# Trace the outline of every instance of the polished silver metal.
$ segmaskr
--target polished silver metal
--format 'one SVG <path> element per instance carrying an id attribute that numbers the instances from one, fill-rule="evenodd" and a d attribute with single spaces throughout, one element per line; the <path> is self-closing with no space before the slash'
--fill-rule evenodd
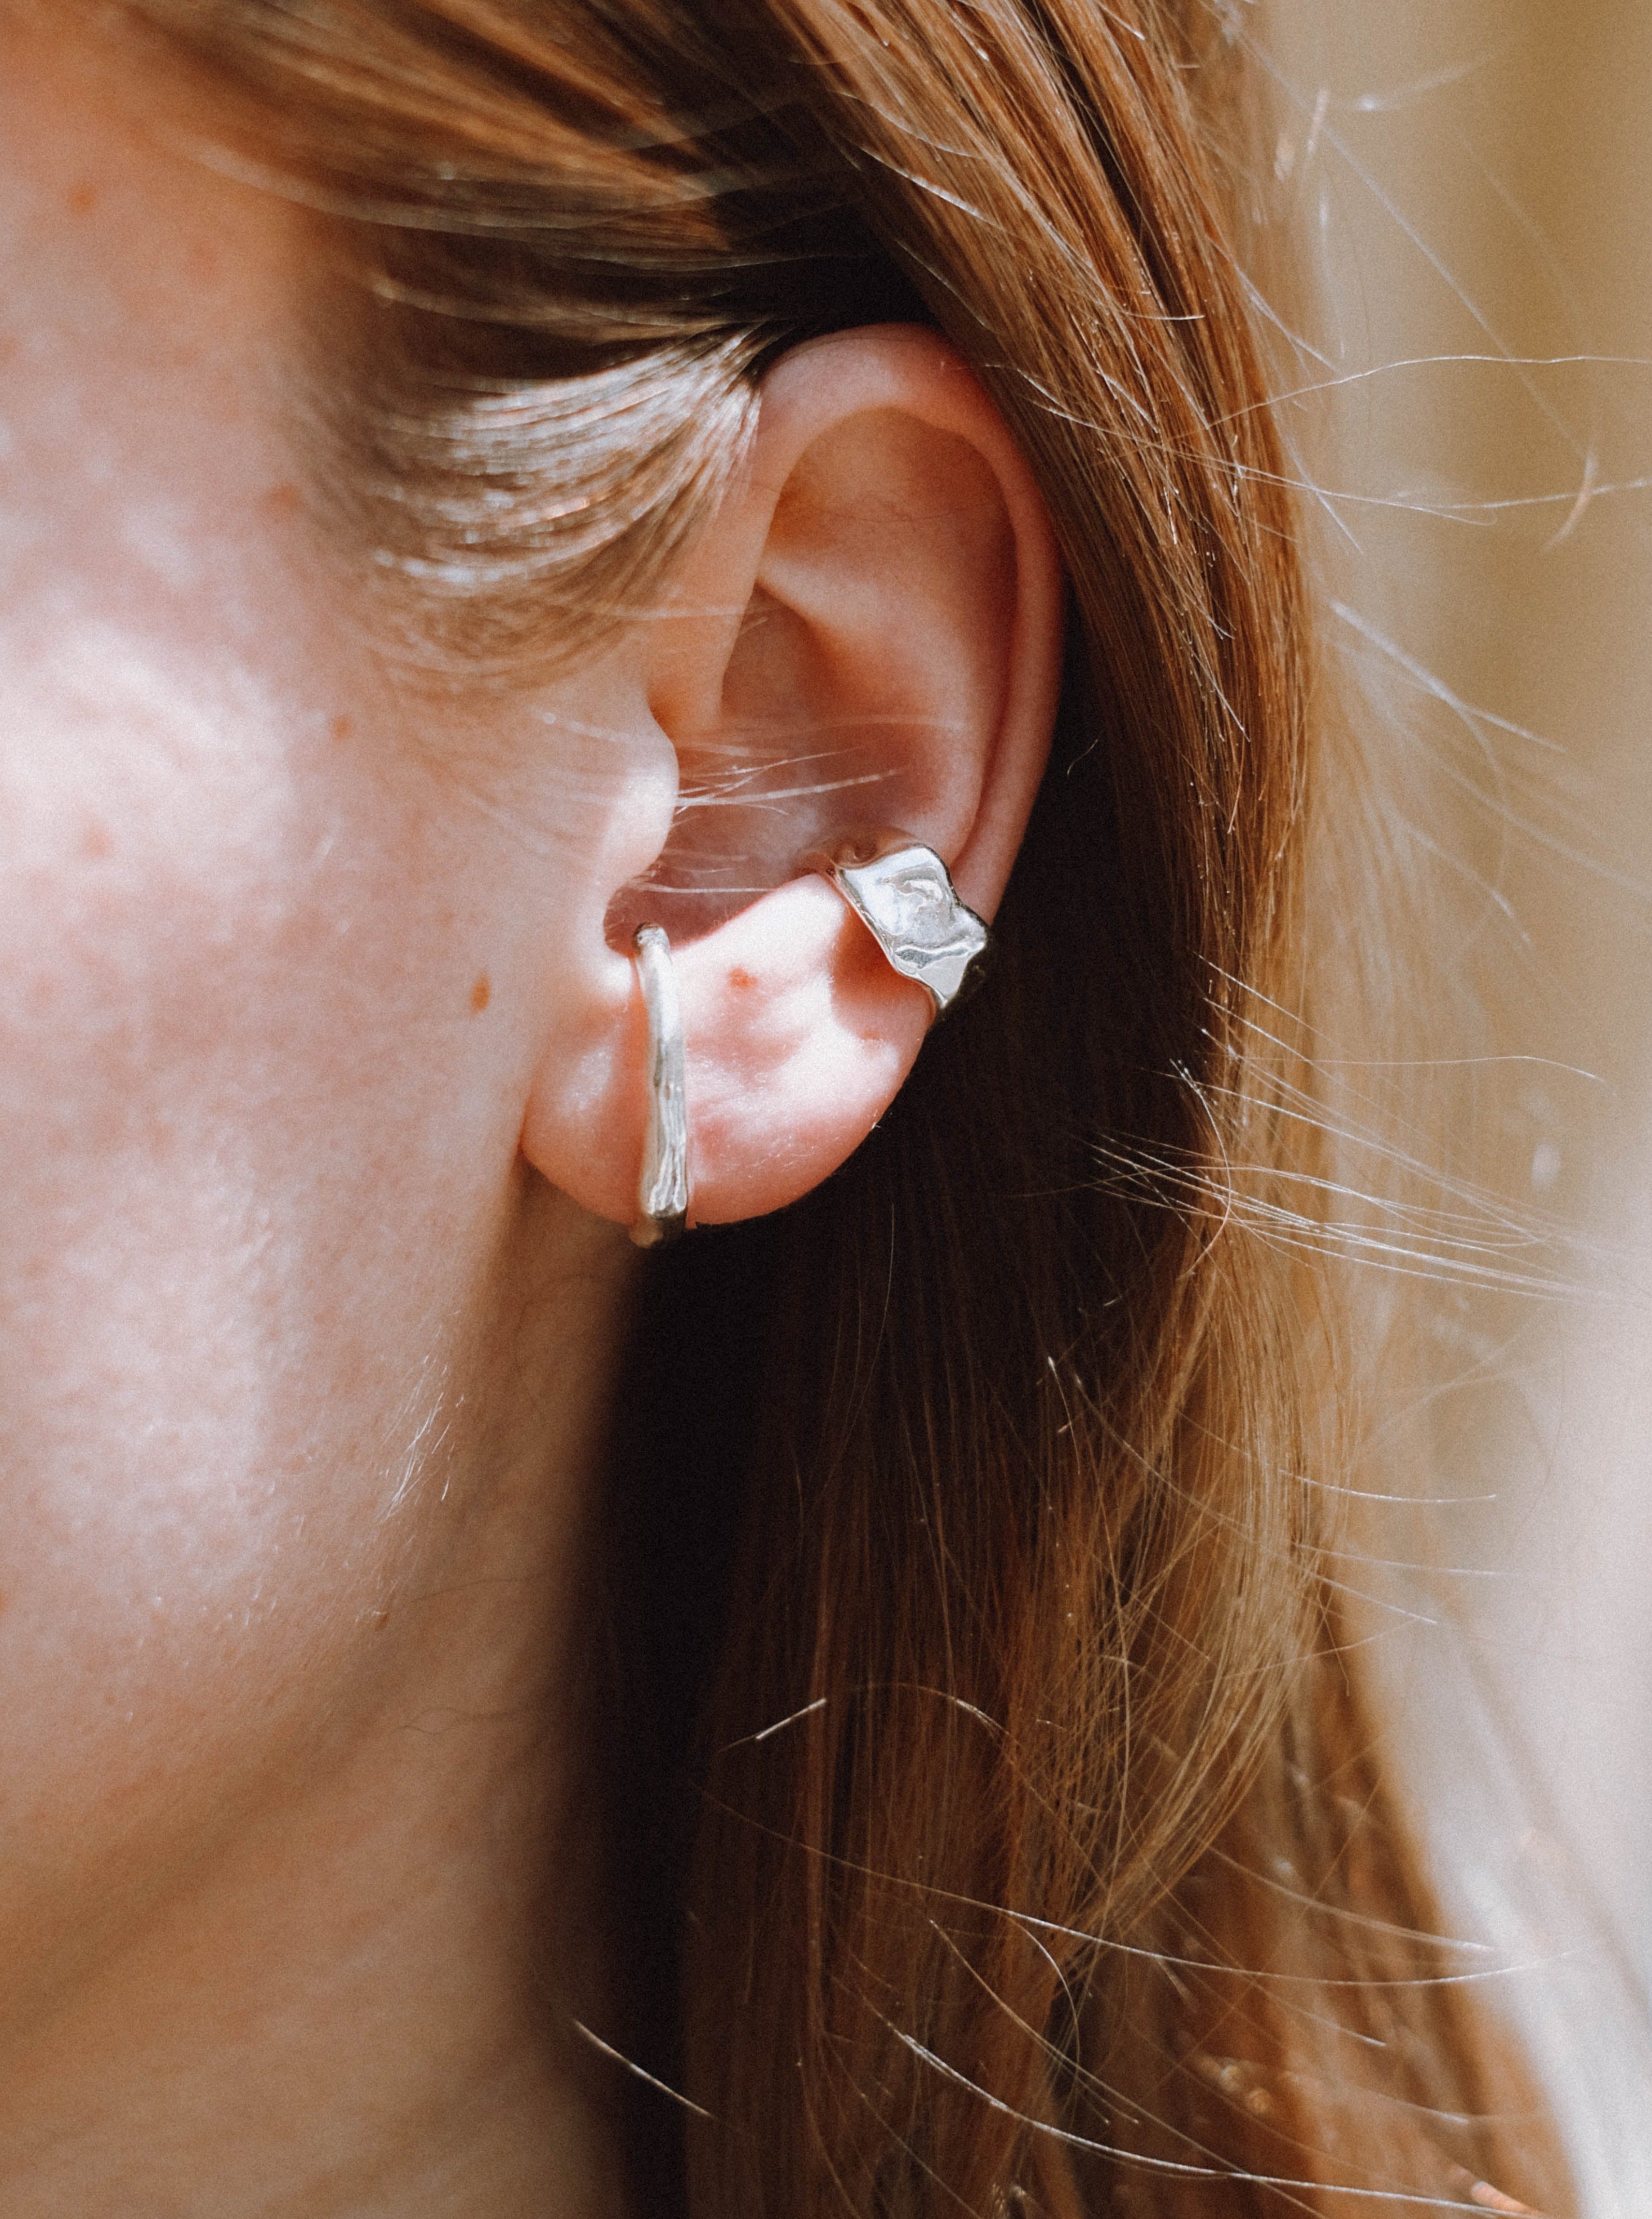
<path id="1" fill-rule="evenodd" d="M 938 854 L 908 833 L 891 827 L 847 834 L 827 848 L 809 851 L 802 859 L 804 867 L 827 877 L 868 929 L 893 969 L 926 987 L 937 1017 L 946 1013 L 978 975 L 971 970 L 990 946 L 990 931 L 984 920 L 959 899 L 946 865 Z"/>
<path id="2" fill-rule="evenodd" d="M 649 1247 L 674 1238 L 685 1229 L 690 1198 L 685 1078 L 685 1042 L 668 933 L 657 925 L 643 925 L 635 933 L 634 957 L 648 1022 L 648 1116 L 638 1197 L 638 1217 L 630 1228 L 630 1238 L 638 1246 Z"/>

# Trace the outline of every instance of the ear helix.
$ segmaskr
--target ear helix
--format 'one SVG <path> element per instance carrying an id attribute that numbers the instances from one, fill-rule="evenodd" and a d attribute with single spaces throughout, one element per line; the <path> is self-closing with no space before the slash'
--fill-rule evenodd
<path id="1" fill-rule="evenodd" d="M 932 1004 L 932 1023 L 975 985 L 991 937 L 984 921 L 959 899 L 946 864 L 936 852 L 906 832 L 885 826 L 852 832 L 799 858 L 803 869 L 817 873 L 832 884 L 874 940 L 891 969 L 923 986 Z M 686 1226 L 691 1203 L 684 1034 L 668 934 L 658 925 L 643 925 L 636 932 L 633 952 L 648 1026 L 648 1114 L 633 1242 L 651 1247 L 676 1237 Z"/>

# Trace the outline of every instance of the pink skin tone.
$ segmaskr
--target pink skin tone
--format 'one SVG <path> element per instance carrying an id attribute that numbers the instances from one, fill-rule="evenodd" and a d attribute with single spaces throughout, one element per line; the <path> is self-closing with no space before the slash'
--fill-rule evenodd
<path id="1" fill-rule="evenodd" d="M 802 350 L 773 373 L 751 463 L 674 587 L 669 614 L 509 705 L 430 706 L 376 650 L 358 553 L 329 544 L 308 513 L 286 406 L 314 234 L 301 212 L 200 169 L 157 117 L 212 125 L 199 90 L 141 84 L 53 26 L 0 12 L 0 2205 L 12 2219 L 612 2212 L 617 2167 L 599 2104 L 523 1983 L 529 1948 L 559 1967 L 556 2016 L 603 2010 L 600 1878 L 577 1824 L 581 1533 L 598 1515 L 604 1415 L 636 1260 L 626 1240 L 642 1136 L 641 1028 L 630 966 L 604 938 L 604 917 L 670 834 L 679 771 L 744 719 L 860 718 L 885 783 L 854 812 L 901 821 L 954 859 L 964 898 L 989 912 L 1001 893 L 1043 761 L 1059 663 L 1060 587 L 1028 476 L 979 390 L 927 334 L 861 333 Z M 681 949 L 701 1215 L 727 1219 L 784 1204 L 842 1160 L 886 1106 L 922 1040 L 925 998 L 889 973 L 828 887 L 786 883 Z M 829 795 L 768 837 L 791 852 L 833 824 Z"/>

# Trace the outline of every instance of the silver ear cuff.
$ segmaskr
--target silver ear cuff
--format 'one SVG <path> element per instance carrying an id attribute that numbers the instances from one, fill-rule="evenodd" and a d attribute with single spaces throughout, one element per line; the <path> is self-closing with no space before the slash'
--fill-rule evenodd
<path id="1" fill-rule="evenodd" d="M 939 1018 L 975 983 L 991 935 L 984 922 L 958 898 L 947 867 L 935 851 L 897 829 L 882 828 L 850 834 L 801 858 L 802 867 L 825 875 L 866 926 L 892 968 L 923 986 Z M 638 1246 L 651 1247 L 674 1238 L 685 1229 L 690 1203 L 683 1029 L 668 934 L 658 925 L 643 925 L 635 933 L 634 955 L 648 1025 L 648 1111 L 637 1217 L 630 1236 Z"/>
<path id="2" fill-rule="evenodd" d="M 926 987 L 936 1017 L 944 1015 L 979 978 L 978 962 L 990 946 L 991 934 L 984 920 L 959 899 L 946 865 L 935 851 L 900 830 L 885 827 L 851 833 L 825 849 L 810 851 L 801 859 L 804 867 L 818 872 L 831 882 L 870 932 L 894 970 Z"/>
<path id="3" fill-rule="evenodd" d="M 659 926 L 643 925 L 635 933 L 634 956 L 648 1023 L 648 1114 L 638 1195 L 638 1217 L 630 1228 L 630 1238 L 638 1246 L 649 1247 L 675 1238 L 685 1229 L 690 1198 L 685 1086 L 685 1049 L 680 1010 L 667 932 Z"/>

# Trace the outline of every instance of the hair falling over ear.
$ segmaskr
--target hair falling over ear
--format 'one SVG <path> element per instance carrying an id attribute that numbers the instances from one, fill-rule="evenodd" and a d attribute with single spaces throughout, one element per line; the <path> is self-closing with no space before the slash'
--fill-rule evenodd
<path id="1" fill-rule="evenodd" d="M 680 2016 L 647 2054 L 692 2101 L 682 2167 L 692 2219 L 1400 2214 L 1565 2202 L 1516 2067 L 1473 2006 L 1377 1767 L 1330 1575 L 1341 1439 L 1334 1287 L 1312 1242 L 1265 1237 L 1274 1201 L 1314 1170 L 1298 1027 L 1312 1019 L 1301 886 L 1324 794 L 1299 541 L 1238 246 L 1247 96 L 1238 0 L 145 0 L 140 10 L 256 96 L 264 147 L 339 225 L 363 305 L 322 419 L 353 450 L 353 512 L 432 655 L 500 683 L 528 664 L 552 604 L 565 642 L 644 606 L 744 450 L 757 370 L 793 340 L 857 322 L 916 317 L 942 327 L 989 389 L 1038 475 L 1071 576 L 1073 643 L 1057 747 L 978 999 L 932 1041 L 894 1112 L 840 1176 L 783 1219 L 680 1250 L 661 1271 L 690 1431 L 720 1445 L 658 1482 L 732 1534 L 715 1650 L 690 1706 L 694 1841 L 669 1918 L 680 1932 Z M 721 1358 L 732 1318 L 762 1344 L 742 1383 Z"/>

